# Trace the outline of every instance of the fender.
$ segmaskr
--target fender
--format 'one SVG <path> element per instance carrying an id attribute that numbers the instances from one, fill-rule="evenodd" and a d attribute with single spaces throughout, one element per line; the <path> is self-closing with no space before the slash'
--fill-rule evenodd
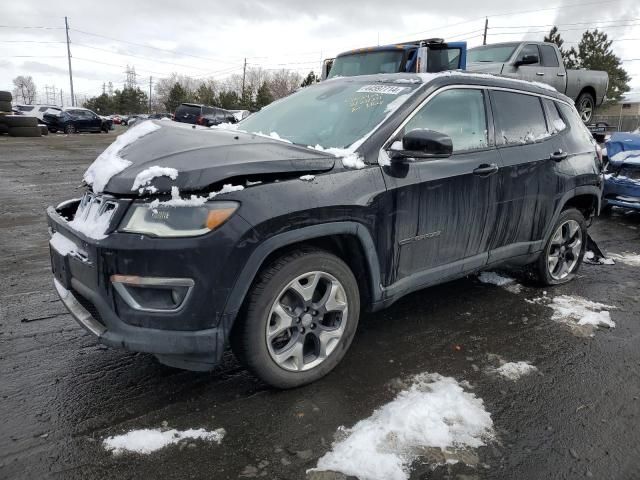
<path id="1" fill-rule="evenodd" d="M 273 252 L 280 248 L 303 241 L 334 235 L 345 234 L 356 236 L 362 247 L 370 274 L 370 284 L 372 295 L 372 299 L 374 303 L 381 298 L 382 294 L 380 279 L 380 266 L 372 237 L 368 230 L 362 225 L 356 222 L 349 222 L 345 221 L 310 226 L 285 232 L 271 237 L 260 244 L 250 256 L 237 279 L 226 303 L 224 310 L 224 315 L 235 316 L 240 309 L 250 286 L 267 257 Z"/>

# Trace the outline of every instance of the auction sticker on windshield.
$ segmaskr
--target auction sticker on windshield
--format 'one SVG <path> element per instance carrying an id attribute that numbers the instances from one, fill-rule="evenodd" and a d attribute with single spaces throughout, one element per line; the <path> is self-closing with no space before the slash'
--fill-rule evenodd
<path id="1" fill-rule="evenodd" d="M 403 87 L 384 85 L 366 85 L 357 90 L 358 93 L 377 93 L 393 95 L 397 95 L 402 92 L 409 89 L 407 87 Z"/>

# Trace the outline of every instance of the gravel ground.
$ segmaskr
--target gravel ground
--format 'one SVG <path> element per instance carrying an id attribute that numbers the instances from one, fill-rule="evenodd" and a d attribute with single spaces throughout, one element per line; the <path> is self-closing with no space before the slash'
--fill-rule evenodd
<path id="1" fill-rule="evenodd" d="M 411 468 L 410 479 L 516 479 L 563 478 L 640 479 L 640 306 L 638 265 L 584 265 L 576 282 L 546 291 L 547 298 L 563 295 L 578 296 L 617 307 L 610 312 L 617 328 L 586 331 L 551 320 L 553 312 L 540 298 L 545 295 L 523 275 L 516 275 L 517 285 L 499 286 L 483 283 L 474 276 L 412 294 L 385 311 L 364 315 L 352 348 L 336 371 L 311 386 L 284 392 L 269 389 L 247 374 L 229 353 L 220 367 L 211 373 L 184 372 L 159 365 L 152 356 L 104 348 L 71 319 L 53 291 L 47 246 L 46 206 L 81 194 L 80 179 L 85 168 L 116 136 L 111 134 L 51 135 L 38 139 L 0 138 L 0 366 L 0 478 L 178 478 L 227 479 L 246 478 L 301 479 L 332 446 L 338 426 L 350 427 L 393 399 L 408 377 L 428 371 L 469 382 L 471 392 L 482 400 L 494 423 L 495 437 L 477 450 L 451 453 L 460 463 L 434 467 L 438 453 L 425 450 Z M 226 429 L 222 443 L 186 440 L 148 455 L 130 454 L 115 455 L 103 448 L 104 439 L 136 428 Z M 640 252 L 640 215 L 617 211 L 596 221 L 590 231 L 601 248 L 613 253 Z M 494 373 L 502 361 L 530 361 L 538 370 L 514 382 Z M 341 478 L 345 476 L 321 474 L 315 478 Z"/>

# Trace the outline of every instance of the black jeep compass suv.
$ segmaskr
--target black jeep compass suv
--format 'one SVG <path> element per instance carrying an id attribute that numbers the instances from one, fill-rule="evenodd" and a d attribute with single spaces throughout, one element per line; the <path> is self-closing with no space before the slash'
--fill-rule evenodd
<path id="1" fill-rule="evenodd" d="M 599 212 L 602 183 L 601 165 L 593 141 L 569 98 L 537 84 L 486 75 L 447 72 L 439 74 L 393 74 L 332 79 L 306 88 L 267 107 L 238 124 L 237 129 L 209 128 L 147 120 L 119 137 L 89 168 L 83 177 L 88 186 L 84 197 L 48 209 L 55 288 L 72 315 L 103 344 L 154 354 L 164 364 L 195 370 L 211 369 L 219 360 L 227 343 L 250 370 L 270 385 L 287 389 L 313 381 L 330 372 L 344 356 L 355 334 L 360 311 L 383 309 L 409 292 L 502 264 L 531 265 L 544 285 L 560 284 L 573 279 L 584 255 L 588 220 Z"/>

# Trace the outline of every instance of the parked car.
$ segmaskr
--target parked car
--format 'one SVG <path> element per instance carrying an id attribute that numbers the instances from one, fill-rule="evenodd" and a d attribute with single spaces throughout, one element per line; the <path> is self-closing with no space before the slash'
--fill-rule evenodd
<path id="1" fill-rule="evenodd" d="M 222 123 L 237 123 L 236 118 L 232 112 L 221 108 L 189 103 L 182 103 L 176 110 L 174 116 L 174 121 L 178 122 L 201 125 L 209 127 L 213 125 L 218 125 Z"/>
<path id="2" fill-rule="evenodd" d="M 424 75 L 404 74 L 336 78 L 302 89 L 243 120 L 242 130 L 185 128 L 176 122 L 147 121 L 129 130 L 108 158 L 99 157 L 83 176 L 89 187 L 82 200 L 70 200 L 48 210 L 55 289 L 73 316 L 105 345 L 153 353 L 164 364 L 195 370 L 211 369 L 221 358 L 227 339 L 242 362 L 266 383 L 285 389 L 317 380 L 339 364 L 354 337 L 361 309 L 380 310 L 411 292 L 482 270 L 510 265 L 530 265 L 542 285 L 564 284 L 575 277 L 585 252 L 588 221 L 599 212 L 602 189 L 602 169 L 593 140 L 568 96 L 528 83 L 473 74 Z M 117 168 L 106 162 L 115 154 L 127 161 Z"/>
<path id="3" fill-rule="evenodd" d="M 15 108 L 22 114 L 30 116 L 36 116 L 40 121 L 44 121 L 44 114 L 51 114 L 55 115 L 60 113 L 62 110 L 62 108 L 57 106 L 51 105 L 43 105 L 39 104 L 31 105 L 24 105 L 18 104 Z"/>
<path id="4" fill-rule="evenodd" d="M 229 110 L 229 112 L 233 114 L 237 122 L 238 122 L 248 117 L 251 113 L 249 110 Z"/>
<path id="5" fill-rule="evenodd" d="M 112 120 L 107 120 L 102 118 L 94 112 L 88 109 L 76 107 L 64 108 L 59 114 L 45 114 L 43 122 L 47 125 L 50 132 L 55 133 L 58 131 L 62 131 L 67 134 L 83 132 L 103 132 L 108 133 L 112 126 Z"/>
<path id="6" fill-rule="evenodd" d="M 125 125 L 126 125 L 130 127 L 143 120 L 145 120 L 149 118 L 149 116 L 145 114 L 136 114 L 128 117 L 127 121 Z"/>
<path id="7" fill-rule="evenodd" d="M 636 210 L 640 210 L 640 134 L 622 133 L 614 133 L 606 143 L 606 148 L 609 158 L 606 169 L 603 197 L 603 206 L 607 210 L 614 206 Z"/>
<path id="8" fill-rule="evenodd" d="M 111 115 L 110 118 L 115 126 L 121 124 L 121 119 L 120 115 L 114 114 L 115 115 Z"/>
<path id="9" fill-rule="evenodd" d="M 153 113 L 148 116 L 149 119 L 172 119 L 172 114 L 170 113 Z"/>
<path id="10" fill-rule="evenodd" d="M 553 43 L 528 41 L 502 43 L 480 46 L 469 49 L 467 55 L 467 69 L 471 71 L 491 73 L 497 73 L 526 80 L 544 82 L 573 99 L 584 123 L 591 122 L 595 108 L 603 103 L 608 87 L 608 74 L 603 71 L 566 69 L 557 46 Z"/>

